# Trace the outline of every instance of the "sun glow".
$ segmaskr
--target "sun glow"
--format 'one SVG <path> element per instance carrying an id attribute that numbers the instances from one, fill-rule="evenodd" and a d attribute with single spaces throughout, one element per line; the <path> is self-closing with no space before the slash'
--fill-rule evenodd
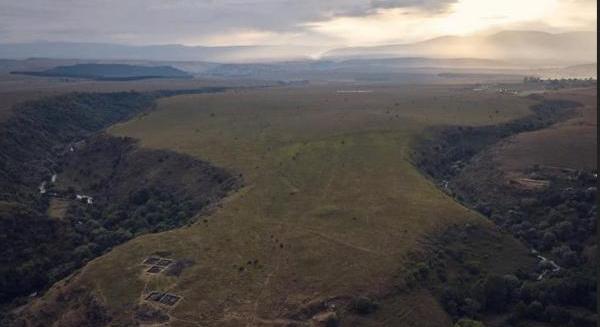
<path id="1" fill-rule="evenodd" d="M 526 1 L 520 0 L 486 1 L 478 0 L 461 0 L 452 6 L 450 14 L 437 20 L 433 26 L 440 31 L 444 31 L 448 34 L 470 34 L 491 28 L 529 21 L 535 21 L 540 20 L 556 11 L 558 3 L 556 0 L 528 0 Z"/>
<path id="2" fill-rule="evenodd" d="M 440 12 L 428 12 L 410 8 L 382 9 L 369 16 L 357 17 L 340 17 L 329 20 L 305 24 L 314 31 L 343 40 L 348 45 L 370 45 L 394 42 L 401 43 L 423 40 L 433 36 L 474 34 L 500 28 L 507 29 L 513 28 L 517 29 L 530 23 L 536 23 L 548 29 L 567 24 L 566 20 L 588 19 L 585 21 L 595 21 L 595 9 L 592 13 L 593 17 L 564 17 L 565 6 L 574 4 L 563 4 L 556 0 L 505 0 L 501 1 L 493 0 L 461 0 Z M 589 7 L 594 2 L 589 2 Z"/>

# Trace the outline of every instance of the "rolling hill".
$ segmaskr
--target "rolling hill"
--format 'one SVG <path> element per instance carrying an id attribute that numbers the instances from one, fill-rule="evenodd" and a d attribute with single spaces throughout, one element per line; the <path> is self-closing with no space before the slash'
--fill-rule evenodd
<path id="1" fill-rule="evenodd" d="M 16 71 L 11 73 L 39 76 L 59 77 L 80 78 L 86 78 L 100 80 L 131 80 L 153 78 L 189 78 L 191 75 L 181 70 L 168 66 L 141 66 L 122 64 L 77 64 L 68 66 L 60 66 L 42 71 Z"/>
<path id="2" fill-rule="evenodd" d="M 311 47 L 295 46 L 225 46 L 213 47 L 205 46 L 161 45 L 135 46 L 115 44 L 97 43 L 55 42 L 34 42 L 31 43 L 0 44 L 0 58 L 11 59 L 21 59 L 33 57 L 41 57 L 63 59 L 73 59 L 134 60 L 173 61 L 202 61 L 225 62 L 254 62 L 307 59 L 308 54 L 317 50 Z"/>
<path id="3" fill-rule="evenodd" d="M 327 60 L 398 58 L 403 57 L 454 58 L 473 58 L 509 61 L 523 65 L 536 66 L 585 64 L 596 62 L 596 32 L 575 32 L 556 34 L 534 31 L 503 31 L 492 35 L 452 36 L 444 36 L 411 44 L 396 44 L 366 47 L 351 47 L 332 49 L 326 45 L 322 46 L 305 46 L 299 45 L 277 46 L 265 45 L 243 46 L 187 46 L 174 44 L 137 46 L 114 44 L 63 42 L 44 42 L 0 44 L 0 58 L 9 59 L 21 59 L 33 57 L 41 57 L 61 59 L 147 60 L 160 61 L 206 61 L 220 63 L 242 63 L 309 60 L 318 57 Z"/>

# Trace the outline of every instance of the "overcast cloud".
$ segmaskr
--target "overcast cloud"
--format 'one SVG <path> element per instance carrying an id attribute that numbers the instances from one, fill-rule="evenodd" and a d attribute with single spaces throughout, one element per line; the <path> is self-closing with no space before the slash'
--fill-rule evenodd
<path id="1" fill-rule="evenodd" d="M 473 11 L 470 16 L 478 19 L 461 30 L 446 29 L 442 24 L 453 25 L 451 19 L 461 10 L 466 12 L 486 2 L 492 5 L 508 1 L 463 0 L 206 0 L 0 0 L 0 43 L 40 41 L 108 42 L 134 44 L 244 45 L 249 44 L 356 45 L 371 41 L 370 43 L 405 42 L 439 36 L 446 30 L 456 33 L 475 32 L 491 28 L 533 25 L 545 30 L 560 31 L 583 29 L 593 29 L 596 21 L 594 0 L 534 0 L 537 9 L 541 6 L 555 11 L 538 10 L 530 17 L 511 18 L 510 8 L 505 12 L 495 9 L 508 18 L 495 20 L 483 7 Z M 520 12 L 532 12 L 530 8 L 514 8 Z M 531 1 L 520 1 L 511 4 L 516 7 Z M 353 37 L 353 30 L 361 37 Z M 590 9 L 595 12 L 590 16 Z"/>

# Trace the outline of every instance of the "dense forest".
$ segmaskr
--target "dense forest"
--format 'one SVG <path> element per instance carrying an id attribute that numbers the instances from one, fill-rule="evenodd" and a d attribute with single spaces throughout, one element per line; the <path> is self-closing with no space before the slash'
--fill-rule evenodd
<path id="1" fill-rule="evenodd" d="M 48 98 L 19 105 L 12 117 L 0 125 L 0 276 L 0 305 L 5 309 L 11 305 L 17 305 L 28 295 L 42 292 L 53 283 L 69 274 L 86 262 L 119 244 L 139 234 L 162 231 L 190 223 L 197 213 L 207 209 L 227 193 L 239 186 L 239 177 L 194 158 L 167 151 L 141 149 L 134 140 L 106 135 L 100 131 L 110 125 L 152 108 L 154 98 L 188 92 L 215 92 L 221 87 L 195 90 L 145 93 L 128 92 L 99 94 L 77 93 Z M 57 214 L 55 208 L 58 202 L 63 209 Z"/>
<path id="2" fill-rule="evenodd" d="M 446 126 L 432 131 L 432 137 L 422 140 L 413 157 L 416 165 L 440 184 L 443 189 L 458 200 L 493 220 L 502 231 L 508 232 L 528 246 L 540 262 L 534 271 L 520 271 L 507 275 L 499 275 L 491 271 L 484 271 L 462 253 L 450 255 L 450 259 L 464 263 L 467 268 L 463 278 L 444 281 L 444 287 L 437 292 L 447 312 L 455 319 L 479 319 L 483 315 L 504 315 L 507 325 L 526 326 L 533 320 L 563 326 L 596 326 L 597 272 L 596 248 L 597 208 L 597 171 L 593 170 L 556 169 L 535 165 L 526 172 L 530 178 L 545 181 L 546 188 L 520 188 L 500 181 L 503 175 L 490 159 L 486 150 L 492 145 L 513 134 L 539 129 L 573 116 L 573 109 L 579 105 L 571 101 L 545 100 L 533 107 L 533 115 L 497 126 L 469 127 Z M 463 240 L 477 237 L 477 231 L 464 230 L 445 235 L 447 243 L 457 239 L 456 235 L 461 234 Z M 440 258 L 427 262 L 434 269 Z"/>
<path id="3" fill-rule="evenodd" d="M 170 66 L 143 66 L 123 64 L 75 64 L 77 65 L 55 67 L 44 71 L 16 71 L 12 74 L 21 74 L 39 76 L 74 78 L 82 78 L 100 80 L 135 80 L 153 78 L 191 78 L 190 74 Z"/>

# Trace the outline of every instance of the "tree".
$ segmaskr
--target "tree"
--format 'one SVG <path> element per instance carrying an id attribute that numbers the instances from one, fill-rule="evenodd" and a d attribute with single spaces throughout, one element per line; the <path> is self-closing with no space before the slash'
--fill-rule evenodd
<path id="1" fill-rule="evenodd" d="M 537 300 L 532 302 L 528 305 L 526 313 L 528 317 L 535 320 L 539 320 L 542 316 L 544 312 L 544 308 L 542 304 L 538 301 Z"/>
<path id="2" fill-rule="evenodd" d="M 567 221 L 563 221 L 559 223 L 558 223 L 555 228 L 556 230 L 556 234 L 560 240 L 568 240 L 571 235 L 573 230 L 573 226 L 571 222 Z"/>
<path id="3" fill-rule="evenodd" d="M 515 306 L 514 313 L 515 317 L 518 318 L 522 318 L 526 316 L 527 312 L 527 305 L 522 301 L 521 301 Z"/>
<path id="4" fill-rule="evenodd" d="M 571 267 L 577 265 L 578 261 L 578 257 L 576 252 L 571 249 L 568 245 L 560 245 L 562 246 L 556 247 L 552 250 L 552 254 L 556 257 L 561 265 L 567 267 Z"/>
<path id="5" fill-rule="evenodd" d="M 542 240 L 542 245 L 544 249 L 549 249 L 553 247 L 556 243 L 557 242 L 557 238 L 555 234 L 552 232 L 548 231 L 544 233 Z"/>
<path id="6" fill-rule="evenodd" d="M 369 298 L 364 296 L 360 296 L 353 299 L 352 300 L 350 304 L 350 310 L 358 314 L 364 315 L 369 314 L 377 310 L 378 306 L 376 302 Z"/>
<path id="7" fill-rule="evenodd" d="M 490 310 L 496 312 L 501 312 L 505 311 L 507 305 L 510 300 L 510 294 L 509 289 L 506 281 L 503 277 L 496 275 L 490 275 L 480 284 L 479 288 L 480 298 L 483 302 L 486 310 Z"/>
<path id="8" fill-rule="evenodd" d="M 564 324 L 568 323 L 571 319 L 570 313 L 566 310 L 560 307 L 553 305 L 548 305 L 545 310 L 544 313 L 545 318 L 554 324 Z"/>
<path id="9" fill-rule="evenodd" d="M 464 314 L 469 317 L 474 317 L 478 314 L 481 309 L 481 304 L 477 301 L 473 299 L 469 298 L 465 298 L 463 306 L 462 305 L 461 309 Z"/>

